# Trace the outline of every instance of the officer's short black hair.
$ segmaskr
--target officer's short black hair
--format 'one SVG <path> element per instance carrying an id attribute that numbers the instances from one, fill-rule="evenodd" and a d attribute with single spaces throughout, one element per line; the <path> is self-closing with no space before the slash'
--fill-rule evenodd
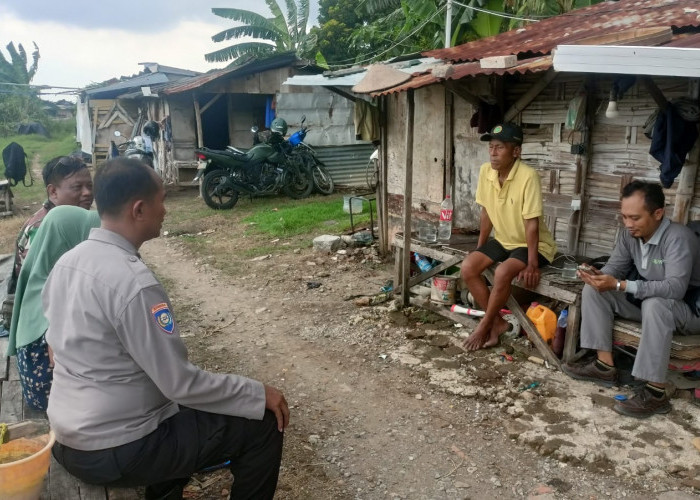
<path id="1" fill-rule="evenodd" d="M 119 215 L 126 204 L 130 201 L 138 199 L 150 199 L 158 193 L 160 187 L 155 178 L 153 169 L 136 159 L 124 158 L 117 158 L 108 161 L 101 167 L 97 169 L 94 180 L 94 196 L 99 215 Z"/>
<path id="2" fill-rule="evenodd" d="M 69 177 L 77 172 L 88 168 L 81 158 L 73 156 L 60 156 L 52 159 L 42 168 L 42 176 L 45 186 L 51 184 L 55 186 L 61 183 L 65 178 Z"/>
<path id="3" fill-rule="evenodd" d="M 665 196 L 661 187 L 658 183 L 654 183 L 637 180 L 634 180 L 623 187 L 621 198 L 623 199 L 632 196 L 634 193 L 639 192 L 644 196 L 645 203 L 645 207 L 651 214 L 657 210 L 665 207 Z"/>

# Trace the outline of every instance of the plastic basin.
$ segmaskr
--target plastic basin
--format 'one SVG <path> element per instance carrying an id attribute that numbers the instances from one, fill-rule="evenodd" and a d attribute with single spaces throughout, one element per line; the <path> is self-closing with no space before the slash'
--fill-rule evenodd
<path id="1" fill-rule="evenodd" d="M 42 489 L 43 482 L 49 468 L 51 456 L 51 449 L 55 440 L 54 432 L 50 431 L 46 434 L 30 438 L 19 438 L 0 445 L 0 500 L 39 500 Z"/>

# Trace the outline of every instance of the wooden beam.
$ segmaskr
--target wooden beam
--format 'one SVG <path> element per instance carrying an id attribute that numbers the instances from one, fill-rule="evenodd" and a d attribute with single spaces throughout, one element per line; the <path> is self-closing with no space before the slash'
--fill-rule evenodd
<path id="1" fill-rule="evenodd" d="M 401 283 L 408 283 L 410 274 L 411 257 L 410 252 L 410 248 L 412 225 L 412 195 L 413 173 L 413 145 L 415 105 L 413 88 L 406 91 L 406 119 L 405 142 L 405 171 L 403 219 L 404 248 L 402 253 L 401 274 Z M 401 293 L 401 300 L 404 307 L 408 306 L 410 302 L 410 294 L 408 286 L 403 286 Z"/>
<path id="2" fill-rule="evenodd" d="M 650 77 L 646 76 L 640 78 L 642 83 L 650 94 L 656 103 L 662 111 L 666 109 L 668 102 L 663 93 L 653 81 Z"/>
<path id="3" fill-rule="evenodd" d="M 554 366 L 560 369 L 560 361 L 554 354 L 545 341 L 541 337 L 531 321 L 526 315 L 511 293 L 508 298 L 506 305 L 520 322 L 521 326 L 526 333 L 529 340 L 532 342 L 544 359 Z M 494 273 L 491 269 L 487 269 L 482 273 L 490 283 L 494 284 Z"/>
<path id="4" fill-rule="evenodd" d="M 358 99 L 357 97 L 345 91 L 333 86 L 324 86 L 324 88 L 338 94 L 347 99 L 353 102 L 357 101 Z"/>
<path id="5" fill-rule="evenodd" d="M 206 105 L 201 108 L 200 113 L 202 114 L 208 110 L 215 102 L 221 98 L 224 94 L 220 93 L 221 94 L 216 94 Z"/>
<path id="6" fill-rule="evenodd" d="M 196 93 L 193 92 L 193 100 L 195 115 L 196 127 L 198 147 L 201 148 L 203 147 L 203 143 L 201 113 L 199 102 Z"/>
<path id="7" fill-rule="evenodd" d="M 510 122 L 533 101 L 557 76 L 557 74 L 552 68 L 546 72 L 544 76 L 539 80 L 524 94 L 518 99 L 504 115 L 504 122 Z"/>
<path id="8" fill-rule="evenodd" d="M 455 81 L 449 80 L 441 82 L 443 86 L 452 93 L 460 97 L 470 104 L 474 106 L 478 107 L 482 101 L 479 97 L 467 91 L 464 87 L 459 85 Z"/>

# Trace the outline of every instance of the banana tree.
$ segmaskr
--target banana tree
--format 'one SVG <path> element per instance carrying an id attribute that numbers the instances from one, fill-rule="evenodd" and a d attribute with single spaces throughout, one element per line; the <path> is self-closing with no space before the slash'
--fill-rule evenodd
<path id="1" fill-rule="evenodd" d="M 264 0 L 273 15 L 268 18 L 253 11 L 233 8 L 212 8 L 212 12 L 218 16 L 242 23 L 242 25 L 233 27 L 216 34 L 211 38 L 215 42 L 222 42 L 228 40 L 238 40 L 235 44 L 204 55 L 208 62 L 222 62 L 238 58 L 242 56 L 268 56 L 275 53 L 296 52 L 301 56 L 306 55 L 312 50 L 316 43 L 316 36 L 307 33 L 307 25 L 309 14 L 309 0 L 285 0 L 287 15 L 285 16 L 277 0 Z M 253 39 L 246 41 L 240 39 Z"/>

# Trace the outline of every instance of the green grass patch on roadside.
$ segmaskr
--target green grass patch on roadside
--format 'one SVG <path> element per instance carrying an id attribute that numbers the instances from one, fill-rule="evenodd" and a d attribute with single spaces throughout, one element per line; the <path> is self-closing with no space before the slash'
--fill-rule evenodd
<path id="1" fill-rule="evenodd" d="M 244 218 L 243 222 L 251 224 L 250 232 L 268 234 L 272 236 L 283 237 L 320 232 L 331 234 L 341 233 L 350 227 L 350 220 L 349 215 L 343 211 L 342 199 L 316 198 L 302 204 L 297 204 L 278 207 L 265 207 Z M 354 214 L 353 219 L 356 226 L 367 223 L 370 215 L 366 212 L 361 214 Z"/>

